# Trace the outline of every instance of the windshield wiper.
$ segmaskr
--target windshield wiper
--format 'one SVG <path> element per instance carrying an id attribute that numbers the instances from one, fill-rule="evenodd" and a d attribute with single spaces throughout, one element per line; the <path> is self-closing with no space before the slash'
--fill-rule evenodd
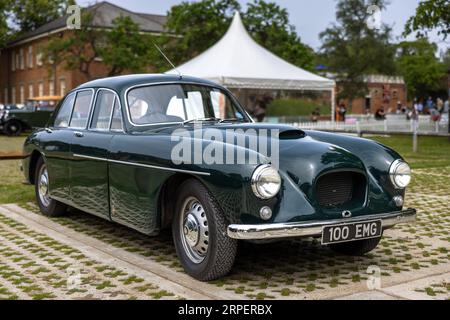
<path id="1" fill-rule="evenodd" d="M 231 122 L 246 122 L 246 120 L 241 118 L 231 118 L 227 119 L 224 119 L 219 121 L 220 123 Z"/>
<path id="2" fill-rule="evenodd" d="M 222 119 L 213 117 L 210 117 L 206 118 L 200 118 L 187 120 L 183 121 L 183 125 L 184 124 L 195 122 L 212 121 L 222 121 L 220 120 Z"/>

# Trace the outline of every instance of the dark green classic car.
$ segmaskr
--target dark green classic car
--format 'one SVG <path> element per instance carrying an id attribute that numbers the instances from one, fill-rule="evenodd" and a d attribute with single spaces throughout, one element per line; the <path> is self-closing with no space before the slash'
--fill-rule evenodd
<path id="1" fill-rule="evenodd" d="M 62 99 L 58 96 L 46 96 L 42 97 L 38 97 L 31 99 L 29 99 L 23 108 L 14 108 L 10 110 L 6 109 L 4 110 L 0 110 L 0 129 L 5 134 L 9 136 L 17 136 L 26 130 L 30 130 L 34 128 L 40 128 L 45 127 L 51 115 L 55 109 L 56 104 Z"/>
<path id="2" fill-rule="evenodd" d="M 194 78 L 171 75 L 134 75 L 97 80 L 82 85 L 68 94 L 59 104 L 47 127 L 31 134 L 25 142 L 23 167 L 26 178 L 35 185 L 37 201 L 42 212 L 51 216 L 64 214 L 69 206 L 130 227 L 148 235 L 156 235 L 163 229 L 171 226 L 177 254 L 187 273 L 200 280 L 212 280 L 227 274 L 233 265 L 239 240 L 263 242 L 295 237 L 316 237 L 340 254 L 361 255 L 373 250 L 379 242 L 383 231 L 398 223 L 413 222 L 416 216 L 415 209 L 403 210 L 405 190 L 411 179 L 411 170 L 398 153 L 373 141 L 349 136 L 303 130 L 285 125 L 256 124 L 228 90 L 214 83 Z"/>

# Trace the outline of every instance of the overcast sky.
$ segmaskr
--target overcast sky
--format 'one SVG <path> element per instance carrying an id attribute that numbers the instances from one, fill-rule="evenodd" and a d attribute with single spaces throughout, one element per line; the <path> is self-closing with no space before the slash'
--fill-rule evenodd
<path id="1" fill-rule="evenodd" d="M 287 8 L 291 22 L 295 27 L 303 42 L 311 46 L 315 49 L 320 47 L 319 33 L 325 29 L 331 22 L 335 21 L 335 12 L 336 0 L 274 0 L 281 6 Z M 401 35 L 405 23 L 410 16 L 414 15 L 419 0 L 390 0 L 390 4 L 385 11 L 382 12 L 382 22 L 392 26 L 396 37 Z M 182 2 L 182 0 L 107 0 L 132 11 L 159 14 L 166 14 L 170 7 L 174 5 Z M 438 43 L 439 39 L 434 33 L 429 39 L 437 43 L 441 49 L 448 47 L 448 43 Z M 77 0 L 78 3 L 84 6 L 96 2 L 91 0 Z M 246 4 L 250 1 L 240 0 L 241 6 L 245 8 Z"/>

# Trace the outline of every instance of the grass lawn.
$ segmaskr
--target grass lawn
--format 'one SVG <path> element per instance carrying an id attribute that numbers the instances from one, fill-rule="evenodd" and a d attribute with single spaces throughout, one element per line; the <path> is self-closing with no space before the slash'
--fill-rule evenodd
<path id="1" fill-rule="evenodd" d="M 27 185 L 23 183 L 25 179 L 19 168 L 20 161 L 14 160 L 0 161 L 0 204 L 13 203 L 23 204 L 34 200 L 34 186 Z M 27 136 L 12 137 L 0 136 L 0 156 L 4 155 L 21 154 L 23 143 Z"/>
<path id="2" fill-rule="evenodd" d="M 23 144 L 26 138 L 26 135 L 24 135 L 16 137 L 9 137 L 2 135 L 0 135 L 0 156 L 5 155 L 17 154 L 21 154 L 22 150 Z"/>
<path id="3" fill-rule="evenodd" d="M 23 204 L 34 200 L 34 186 L 24 184 L 25 179 L 22 173 L 19 169 L 19 165 L 20 161 L 16 160 L 9 160 L 5 161 L 0 161 L 0 204 L 13 203 Z"/>
<path id="4" fill-rule="evenodd" d="M 418 152 L 413 154 L 412 147 L 412 137 L 406 136 L 391 136 L 389 137 L 369 137 L 372 139 L 392 148 L 402 155 L 406 159 L 413 169 L 440 167 L 450 166 L 450 140 L 446 137 L 433 137 L 423 136 L 418 138 Z"/>
<path id="5" fill-rule="evenodd" d="M 418 153 L 412 153 L 412 138 L 404 136 L 395 136 L 391 137 L 370 137 L 392 148 L 400 153 L 411 165 L 415 169 L 450 166 L 450 143 L 448 138 L 428 137 L 419 137 L 419 149 Z M 34 187 L 23 184 L 24 180 L 23 174 L 19 169 L 19 161 L 16 160 L 0 161 L 0 204 L 11 203 L 16 203 L 23 204 L 34 200 Z M 11 138 L 0 135 L 0 153 L 13 152 L 21 152 L 23 143 L 25 136 Z"/>

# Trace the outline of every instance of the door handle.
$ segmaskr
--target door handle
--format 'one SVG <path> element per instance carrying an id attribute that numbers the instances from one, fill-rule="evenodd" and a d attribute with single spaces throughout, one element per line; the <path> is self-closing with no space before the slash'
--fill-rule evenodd
<path id="1" fill-rule="evenodd" d="M 45 130 L 46 132 L 51 134 L 52 133 L 54 132 L 49 128 L 45 128 Z"/>
<path id="2" fill-rule="evenodd" d="M 81 132 L 74 132 L 74 136 L 80 138 L 84 136 L 85 135 Z"/>

